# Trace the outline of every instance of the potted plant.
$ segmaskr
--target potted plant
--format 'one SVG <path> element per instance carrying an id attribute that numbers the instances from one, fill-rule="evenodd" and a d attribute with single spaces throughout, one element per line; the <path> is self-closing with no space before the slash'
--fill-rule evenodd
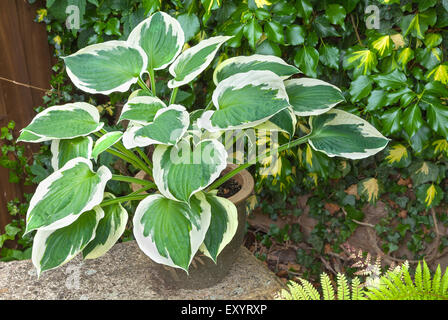
<path id="1" fill-rule="evenodd" d="M 184 33 L 178 21 L 164 12 L 157 12 L 139 24 L 131 33 L 127 41 L 110 41 L 89 46 L 64 58 L 69 77 L 78 88 L 90 93 L 108 95 L 113 92 L 127 92 L 135 82 L 142 88 L 131 93 L 118 121 L 130 121 L 125 131 L 105 132 L 96 107 L 83 101 L 48 108 L 37 115 L 28 126 L 22 129 L 19 141 L 34 142 L 51 141 L 53 173 L 39 184 L 31 200 L 26 219 L 26 233 L 36 231 L 31 259 L 39 274 L 62 265 L 80 253 L 87 259 L 99 257 L 108 251 L 123 234 L 129 214 L 121 204 L 128 201 L 139 201 L 133 220 L 134 236 L 141 250 L 155 262 L 182 271 L 186 278 L 195 255 L 199 253 L 208 257 L 200 259 L 212 265 L 220 266 L 219 256 L 235 237 L 238 227 L 243 231 L 242 220 L 238 221 L 237 202 L 217 195 L 217 189 L 228 180 L 236 177 L 252 164 L 276 153 L 300 144 L 309 143 L 312 148 L 328 155 L 359 159 L 374 155 L 387 145 L 389 140 L 363 119 L 333 107 L 345 99 L 338 88 L 321 80 L 305 78 L 290 78 L 301 71 L 275 56 L 259 55 L 234 57 L 221 62 L 214 71 L 214 89 L 212 99 L 204 109 L 188 112 L 184 106 L 175 103 L 179 87 L 191 82 L 209 66 L 219 49 L 230 37 L 218 36 L 203 40 L 184 51 Z M 228 167 L 228 152 L 219 138 L 221 133 L 236 129 L 243 133 L 252 128 L 286 132 L 290 138 L 289 143 L 257 154 L 251 161 Z M 146 173 L 149 178 L 114 175 L 105 165 L 94 170 L 93 162 L 106 150 Z M 173 77 L 167 84 L 172 91 L 169 101 L 156 96 L 155 71 L 167 68 Z M 141 186 L 129 195 L 117 197 L 104 191 L 109 180 L 123 181 Z M 297 117 L 309 117 L 310 132 L 306 136 L 296 137 Z M 251 179 L 240 179 L 246 197 L 252 190 Z M 156 146 L 151 158 L 141 149 L 150 145 Z M 233 249 L 225 265 L 229 267 L 237 250 Z M 243 240 L 240 236 L 232 245 L 238 248 Z M 149 74 L 150 88 L 142 79 Z"/>

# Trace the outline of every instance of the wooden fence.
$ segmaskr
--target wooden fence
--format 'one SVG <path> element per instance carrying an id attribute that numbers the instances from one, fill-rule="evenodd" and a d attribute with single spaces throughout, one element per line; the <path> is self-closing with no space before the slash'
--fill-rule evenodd
<path id="1" fill-rule="evenodd" d="M 38 1 L 31 6 L 26 0 L 0 0 L 0 127 L 5 125 L 12 120 L 16 122 L 16 133 L 30 122 L 36 113 L 32 109 L 42 103 L 43 92 L 34 88 L 35 87 L 48 89 L 51 76 L 52 54 L 48 43 L 45 24 L 34 22 L 37 9 L 44 7 L 43 1 Z M 23 199 L 23 192 L 32 192 L 32 188 L 10 183 L 8 179 L 9 174 L 7 170 L 0 167 L 0 233 L 10 220 L 6 207 L 7 202 L 15 198 Z M 27 144 L 28 151 L 37 147 Z M 30 87 L 20 84 L 27 84 L 34 87 Z"/>

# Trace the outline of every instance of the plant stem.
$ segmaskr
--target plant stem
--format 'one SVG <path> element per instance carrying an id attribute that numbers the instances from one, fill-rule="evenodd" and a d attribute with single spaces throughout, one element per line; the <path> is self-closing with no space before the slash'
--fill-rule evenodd
<path id="1" fill-rule="evenodd" d="M 151 168 L 153 167 L 151 162 L 147 156 L 141 149 L 137 147 L 138 148 L 135 148 L 137 152 L 140 156 L 146 163 L 149 167 L 149 168 L 153 169 Z"/>
<path id="2" fill-rule="evenodd" d="M 241 171 L 247 168 L 265 158 L 270 156 L 271 154 L 280 152 L 298 145 L 305 143 L 310 138 L 310 134 L 306 136 L 302 137 L 283 145 L 276 149 L 268 151 L 256 157 L 254 161 L 243 164 L 234 169 L 216 181 L 206 189 L 211 190 L 216 189 L 225 182 L 230 179 Z"/>
<path id="3" fill-rule="evenodd" d="M 204 110 L 204 112 L 208 110 L 210 110 L 213 105 L 212 101 L 211 99 Z"/>
<path id="4" fill-rule="evenodd" d="M 126 182 L 133 183 L 137 184 L 142 185 L 149 188 L 156 188 L 156 185 L 150 181 L 137 178 L 133 177 L 126 176 L 120 175 L 114 175 L 116 174 L 112 175 L 112 180 Z"/>
<path id="5" fill-rule="evenodd" d="M 146 84 L 141 77 L 142 76 L 139 76 L 137 81 L 140 86 L 143 90 L 148 91 L 153 97 L 153 92 L 148 88 Z"/>
<path id="6" fill-rule="evenodd" d="M 150 68 L 149 70 L 150 76 L 151 87 L 152 93 L 155 97 L 156 95 L 156 91 L 155 78 L 154 69 Z"/>
<path id="7" fill-rule="evenodd" d="M 170 103 L 170 105 L 175 103 L 176 98 L 178 90 L 178 87 L 174 88 L 171 95 L 169 105 Z"/>
<path id="8" fill-rule="evenodd" d="M 145 195 L 131 195 L 120 197 L 115 198 L 113 199 L 107 200 L 101 203 L 100 206 L 103 207 L 117 203 L 119 203 L 127 201 L 137 200 L 141 200 L 149 196 L 149 194 L 145 194 Z"/>
<path id="9" fill-rule="evenodd" d="M 139 158 L 131 151 L 125 148 L 123 144 L 119 141 L 114 146 L 118 151 L 129 159 L 132 159 L 132 163 L 129 161 L 118 155 L 115 155 L 130 163 L 134 165 L 134 167 L 138 168 L 144 171 L 150 175 L 151 177 L 152 175 L 152 166 L 151 162 L 147 163 L 145 163 Z M 102 129 L 99 131 L 103 134 L 106 134 L 107 132 L 106 130 Z M 94 133 L 99 137 L 101 137 L 101 136 L 98 132 Z M 145 167 L 149 166 L 149 170 Z M 146 158 L 148 161 L 150 160 Z M 111 149 L 107 150 L 108 151 Z"/>
<path id="10" fill-rule="evenodd" d="M 120 152 L 111 148 L 105 151 L 126 161 L 134 166 L 136 168 L 145 171 L 148 175 L 152 176 L 152 170 L 151 170 L 142 162 L 135 161 L 135 160 Z"/>

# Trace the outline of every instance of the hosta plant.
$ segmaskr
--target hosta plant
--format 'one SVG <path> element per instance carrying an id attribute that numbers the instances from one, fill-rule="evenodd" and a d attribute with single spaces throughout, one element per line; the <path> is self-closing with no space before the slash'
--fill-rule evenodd
<path id="1" fill-rule="evenodd" d="M 194 256 L 199 250 L 216 262 L 217 257 L 234 236 L 238 223 L 236 206 L 230 201 L 217 195 L 217 187 L 254 163 L 281 151 L 306 142 L 313 148 L 328 155 L 357 159 L 368 157 L 383 149 L 389 141 L 365 120 L 333 107 L 344 99 L 339 88 L 320 80 L 296 77 L 301 72 L 278 57 L 265 55 L 239 56 L 223 61 L 216 67 L 210 88 L 215 87 L 210 102 L 202 109 L 188 112 L 185 107 L 176 103 L 178 88 L 194 81 L 212 62 L 218 50 L 231 36 L 218 36 L 206 39 L 191 47 L 185 46 L 184 32 L 177 20 L 162 12 L 157 12 L 136 26 L 126 41 L 110 41 L 89 46 L 64 58 L 67 72 L 73 83 L 80 89 L 90 93 L 107 95 L 113 92 L 129 92 L 137 83 L 141 89 L 131 92 L 118 120 L 129 122 L 125 131 L 105 131 L 96 107 L 87 103 L 76 102 L 48 108 L 40 113 L 21 132 L 19 141 L 32 142 L 51 141 L 53 173 L 40 183 L 31 201 L 26 219 L 26 234 L 35 231 L 32 260 L 39 273 L 62 265 L 81 252 L 85 259 L 100 257 L 115 244 L 125 229 L 130 214 L 121 204 L 130 201 L 140 201 L 133 216 L 133 232 L 139 246 L 153 261 L 187 271 Z M 252 159 L 241 164 L 225 175 L 220 175 L 232 158 L 220 138 L 232 130 L 244 135 L 246 131 L 267 129 L 273 132 L 281 131 L 289 135 L 289 142 L 275 149 L 261 151 Z M 149 175 L 149 180 L 112 174 L 109 168 L 95 165 L 101 152 L 109 152 Z M 105 191 L 110 180 L 136 183 L 143 187 L 129 195 L 117 196 Z M 167 68 L 172 77 L 167 84 L 172 90 L 170 98 L 157 96 L 155 72 Z M 310 134 L 298 138 L 295 131 L 297 117 L 309 117 Z M 154 151 L 149 158 L 143 148 L 154 145 Z M 150 85 L 143 80 L 148 76 Z"/>

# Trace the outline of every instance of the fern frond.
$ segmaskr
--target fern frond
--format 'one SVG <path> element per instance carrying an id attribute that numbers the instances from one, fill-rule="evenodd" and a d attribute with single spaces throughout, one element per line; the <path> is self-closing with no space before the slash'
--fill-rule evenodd
<path id="1" fill-rule="evenodd" d="M 423 291 L 423 275 L 421 265 L 419 261 L 415 272 L 414 279 L 415 285 L 418 291 Z"/>
<path id="2" fill-rule="evenodd" d="M 448 266 L 445 270 L 444 274 L 442 278 L 440 287 L 439 294 L 443 296 L 448 295 Z"/>
<path id="3" fill-rule="evenodd" d="M 305 279 L 299 278 L 302 284 L 302 286 L 304 290 L 308 296 L 310 300 L 320 300 L 320 298 L 321 298 L 319 293 L 311 283 Z"/>
<path id="4" fill-rule="evenodd" d="M 432 291 L 435 295 L 439 295 L 439 291 L 441 283 L 441 270 L 440 265 L 438 265 L 432 281 Z"/>
<path id="5" fill-rule="evenodd" d="M 279 299 L 286 300 L 309 300 L 309 298 L 307 294 L 304 290 L 302 286 L 297 283 L 293 281 L 289 281 L 287 284 L 289 291 L 282 289 L 278 297 Z"/>
<path id="6" fill-rule="evenodd" d="M 344 274 L 338 273 L 337 276 L 337 294 L 338 300 L 349 300 L 350 298 L 350 292 L 347 279 L 346 278 Z"/>
<path id="7" fill-rule="evenodd" d="M 352 291 L 351 296 L 351 300 L 363 300 L 365 299 L 361 282 L 359 278 L 357 277 L 356 277 L 352 280 L 351 287 L 352 288 L 351 291 Z"/>
<path id="8" fill-rule="evenodd" d="M 323 295 L 323 299 L 326 300 L 333 300 L 335 299 L 335 295 L 333 286 L 329 277 L 328 274 L 324 273 L 322 273 L 321 276 L 321 284 Z"/>
<path id="9" fill-rule="evenodd" d="M 423 262 L 423 276 L 422 280 L 423 280 L 424 295 L 424 299 L 430 299 L 432 296 L 431 273 L 424 259 Z"/>

